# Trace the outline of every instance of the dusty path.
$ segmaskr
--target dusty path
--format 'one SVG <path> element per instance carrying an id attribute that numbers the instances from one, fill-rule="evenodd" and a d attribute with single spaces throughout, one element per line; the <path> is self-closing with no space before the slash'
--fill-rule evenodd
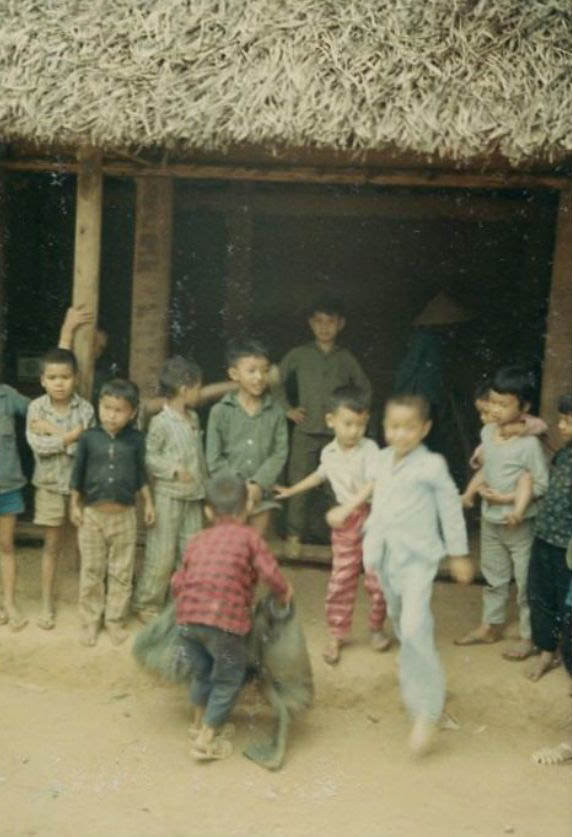
<path id="1" fill-rule="evenodd" d="M 354 644 L 347 649 L 337 670 L 328 668 L 319 657 L 325 637 L 322 616 L 327 573 L 317 570 L 289 569 L 304 620 L 314 665 L 317 693 L 315 708 L 293 728 L 285 769 L 273 775 L 246 760 L 240 753 L 252 728 L 265 723 L 267 712 L 252 690 L 235 710 L 237 753 L 226 762 L 198 766 L 189 758 L 185 734 L 188 712 L 184 689 L 161 685 L 135 666 L 128 647 L 113 648 L 104 634 L 95 650 L 82 649 L 77 640 L 75 573 L 69 567 L 60 579 L 60 606 L 56 631 L 47 634 L 32 624 L 17 636 L 0 627 L 0 836 L 5 837 L 99 837 L 104 834 L 134 837 L 186 837 L 190 835 L 296 837 L 300 835 L 414 837 L 515 834 L 519 837 L 569 837 L 572 833 L 572 767 L 541 768 L 530 762 L 531 751 L 562 739 L 572 710 L 565 673 L 558 669 L 535 685 L 523 678 L 524 664 L 503 662 L 499 646 L 464 649 L 453 646 L 451 639 L 473 625 L 479 614 L 480 589 L 436 584 L 434 605 L 439 643 L 448 675 L 450 711 L 461 728 L 440 733 L 438 749 L 423 760 L 413 763 L 405 748 L 409 723 L 402 709 L 395 674 L 396 650 L 377 656 L 367 646 L 364 598 L 356 619 Z M 22 550 L 22 603 L 30 618 L 38 613 L 38 549 Z"/>

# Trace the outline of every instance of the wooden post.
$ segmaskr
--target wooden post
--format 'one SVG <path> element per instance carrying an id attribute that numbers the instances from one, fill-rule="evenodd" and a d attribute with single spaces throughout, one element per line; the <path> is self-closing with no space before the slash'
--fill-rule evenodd
<path id="1" fill-rule="evenodd" d="M 103 182 L 100 151 L 90 148 L 81 148 L 78 153 L 79 170 L 77 176 L 75 246 L 73 288 L 73 305 L 82 307 L 94 313 L 94 323 L 78 328 L 74 341 L 74 351 L 77 357 L 80 371 L 80 381 L 79 388 L 82 395 L 87 398 L 91 398 L 94 369 L 94 332 L 99 308 L 99 289 L 102 201 Z"/>
<path id="2" fill-rule="evenodd" d="M 173 190 L 171 179 L 156 177 L 136 177 L 136 220 L 132 299 L 130 357 L 130 376 L 139 386 L 143 397 L 150 397 L 156 393 L 158 375 L 161 367 L 167 356 L 169 339 L 169 312 Z"/>
<path id="3" fill-rule="evenodd" d="M 224 329 L 227 339 L 238 333 L 248 331 L 250 323 L 252 288 L 251 263 L 252 243 L 252 218 L 249 200 L 249 184 L 232 187 L 238 205 L 227 214 L 227 231 L 228 235 L 225 292 L 225 302 L 223 314 Z"/>
<path id="4" fill-rule="evenodd" d="M 549 424 L 549 437 L 552 444 L 557 447 L 561 444 L 555 425 L 557 410 L 556 402 L 560 394 L 572 392 L 572 189 L 561 192 L 559 203 L 547 326 L 543 371 L 541 398 L 541 415 Z"/>

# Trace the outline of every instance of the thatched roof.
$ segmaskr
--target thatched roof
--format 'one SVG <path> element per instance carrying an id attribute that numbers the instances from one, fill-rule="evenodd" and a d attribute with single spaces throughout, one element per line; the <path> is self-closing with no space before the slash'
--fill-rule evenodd
<path id="1" fill-rule="evenodd" d="M 572 149 L 572 5 L 568 0 L 209 0 L 0 0 L 0 134 L 4 141 L 23 140 L 46 144 L 86 143 L 114 149 L 141 147 L 216 150 L 245 145 L 371 150 L 391 149 L 460 160 L 498 151 L 515 164 L 530 159 L 559 160 Z"/>

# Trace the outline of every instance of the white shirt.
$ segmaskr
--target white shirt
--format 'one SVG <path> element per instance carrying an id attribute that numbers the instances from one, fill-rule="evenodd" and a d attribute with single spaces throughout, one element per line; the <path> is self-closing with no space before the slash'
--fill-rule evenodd
<path id="1" fill-rule="evenodd" d="M 377 474 L 370 515 L 365 525 L 366 531 L 364 542 L 364 566 L 367 571 L 377 570 L 387 548 L 394 554 L 398 554 L 403 561 L 410 557 L 436 563 L 445 555 L 464 555 L 468 553 L 467 536 L 460 497 L 442 456 L 431 452 L 422 444 L 397 462 L 392 447 L 387 447 L 380 451 L 377 458 Z"/>
<path id="2" fill-rule="evenodd" d="M 326 478 L 331 484 L 335 496 L 338 503 L 343 504 L 351 500 L 366 482 L 375 481 L 377 460 L 380 451 L 377 445 L 372 439 L 362 438 L 355 446 L 349 449 L 342 449 L 336 439 L 326 445 L 321 451 L 320 464 L 317 470 L 319 475 Z"/>

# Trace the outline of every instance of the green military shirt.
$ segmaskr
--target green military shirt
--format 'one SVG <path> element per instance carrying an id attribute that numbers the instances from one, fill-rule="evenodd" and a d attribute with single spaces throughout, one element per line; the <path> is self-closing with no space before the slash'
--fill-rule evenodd
<path id="1" fill-rule="evenodd" d="M 329 352 L 323 352 L 313 341 L 288 351 L 280 364 L 280 375 L 282 386 L 278 395 L 279 402 L 287 412 L 291 407 L 286 396 L 285 385 L 291 376 L 295 376 L 297 384 L 299 406 L 306 411 L 306 418 L 296 427 L 299 431 L 309 434 L 333 434 L 327 427 L 324 418 L 328 408 L 328 399 L 335 388 L 342 386 L 352 384 L 371 394 L 371 384 L 355 357 L 348 349 L 336 346 Z"/>
<path id="2" fill-rule="evenodd" d="M 275 483 L 286 461 L 288 452 L 287 425 L 283 409 L 275 403 L 268 393 L 262 397 L 260 411 L 254 415 L 247 414 L 238 400 L 236 393 L 229 393 L 211 409 L 208 423 L 206 453 L 208 470 L 211 475 L 225 468 L 234 472 L 244 479 L 256 482 L 264 491 L 268 491 Z"/>

